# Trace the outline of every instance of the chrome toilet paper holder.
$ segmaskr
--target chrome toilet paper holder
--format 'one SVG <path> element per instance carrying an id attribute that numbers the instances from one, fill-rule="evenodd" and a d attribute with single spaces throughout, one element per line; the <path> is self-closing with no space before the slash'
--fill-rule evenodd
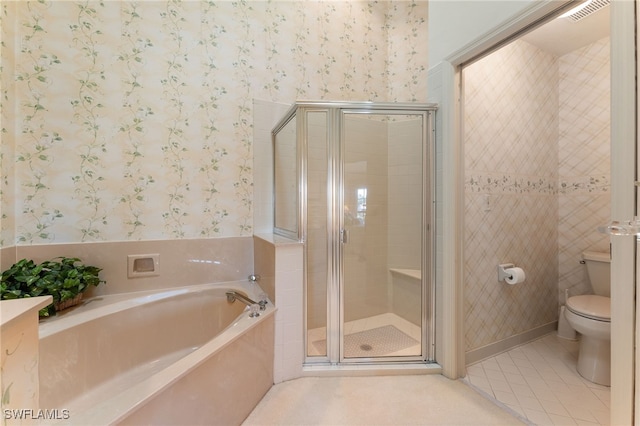
<path id="1" fill-rule="evenodd" d="M 512 274 L 509 273 L 505 270 L 507 269 L 515 267 L 515 265 L 510 263 L 505 263 L 507 264 L 500 264 L 497 266 L 498 276 L 498 281 L 503 281 L 507 278 L 511 278 Z"/>

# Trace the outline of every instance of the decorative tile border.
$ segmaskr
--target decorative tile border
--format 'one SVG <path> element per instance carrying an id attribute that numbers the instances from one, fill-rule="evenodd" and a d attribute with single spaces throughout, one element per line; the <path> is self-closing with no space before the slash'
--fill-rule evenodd
<path id="1" fill-rule="evenodd" d="M 610 181 L 608 176 L 604 176 L 587 176 L 580 178 L 576 178 L 572 181 L 567 179 L 565 180 L 561 180 L 558 187 L 558 191 L 560 194 L 581 193 L 605 193 L 610 191 Z"/>
<path id="2" fill-rule="evenodd" d="M 578 177 L 571 179 L 564 179 L 558 182 L 553 179 L 542 177 L 522 176 L 503 174 L 475 174 L 465 178 L 465 191 L 473 193 L 495 193 L 518 194 L 544 194 L 548 195 L 561 194 L 586 193 L 605 193 L 610 191 L 610 182 L 608 176 L 592 176 Z"/>
<path id="3" fill-rule="evenodd" d="M 540 177 L 524 176 L 520 176 L 505 174 L 498 174 L 494 175 L 488 174 L 475 174 L 465 179 L 465 188 L 467 192 L 480 193 L 480 192 L 491 193 L 533 194 L 531 193 L 549 194 L 551 195 L 557 193 L 557 183 L 555 179 Z"/>

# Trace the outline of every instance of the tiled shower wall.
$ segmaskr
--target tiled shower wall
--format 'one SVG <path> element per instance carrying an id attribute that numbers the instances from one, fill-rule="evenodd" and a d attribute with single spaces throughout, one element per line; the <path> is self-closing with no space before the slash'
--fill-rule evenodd
<path id="1" fill-rule="evenodd" d="M 608 38 L 558 58 L 522 41 L 515 42 L 470 66 L 464 71 L 465 97 L 465 328 L 466 350 L 471 351 L 526 332 L 554 321 L 558 314 L 558 294 L 570 287 L 572 294 L 590 293 L 579 255 L 585 249 L 607 249 L 606 238 L 597 234 L 596 227 L 608 220 L 609 162 L 608 107 Z M 509 262 L 522 267 L 527 275 L 526 282 L 513 286 L 497 280 L 496 265 Z"/>
<path id="2" fill-rule="evenodd" d="M 345 290 L 347 320 L 358 319 L 390 311 L 389 287 L 391 276 L 388 268 L 421 269 L 421 235 L 419 231 L 422 221 L 422 186 L 421 182 L 422 162 L 422 121 L 402 116 L 395 121 L 364 118 L 352 114 L 345 117 L 346 136 L 345 141 L 345 170 L 347 181 L 345 185 L 345 225 L 351 231 L 349 244 L 345 245 Z M 329 161 L 327 150 L 327 118 L 325 112 L 311 112 L 306 115 L 308 134 L 307 166 L 308 170 L 307 195 L 307 319 L 309 328 L 326 326 L 327 256 L 327 173 Z M 362 219 L 357 218 L 357 188 L 367 188 L 367 208 Z M 418 311 L 414 316 L 420 317 L 420 285 L 408 290 L 410 303 L 418 302 Z M 404 305 L 400 308 L 406 312 L 408 306 Z"/>
<path id="3" fill-rule="evenodd" d="M 396 268 L 420 270 L 423 253 L 421 249 L 422 237 L 420 230 L 422 229 L 423 193 L 423 184 L 429 186 L 432 182 L 422 180 L 423 145 L 421 145 L 423 128 L 421 119 L 403 117 L 396 121 L 388 122 L 388 188 L 388 215 L 389 219 L 388 234 L 388 268 Z"/>
<path id="4" fill-rule="evenodd" d="M 423 150 L 430 149 L 423 140 L 423 123 L 421 118 L 400 117 L 397 121 L 389 122 L 388 164 L 389 168 L 388 179 L 388 270 L 396 269 L 394 272 L 387 272 L 388 286 L 391 292 L 391 312 L 421 327 L 422 298 L 427 296 L 423 293 L 421 283 L 423 258 L 432 259 L 432 253 L 423 251 L 422 229 L 423 217 L 430 218 L 429 212 L 423 210 L 423 205 L 430 205 L 429 200 L 423 200 L 423 187 L 431 188 L 432 182 L 427 178 L 423 179 Z M 413 277 L 397 270 L 398 269 L 414 271 Z M 429 283 L 429 277 L 425 276 L 426 282 Z"/>
<path id="5" fill-rule="evenodd" d="M 557 318 L 557 223 L 558 207 L 556 189 L 558 174 L 558 66 L 557 59 L 526 43 L 517 41 L 471 65 L 464 71 L 465 97 L 465 270 L 465 344 L 468 351 L 499 341 L 553 321 Z M 497 264 L 512 263 L 524 269 L 527 281 L 513 286 L 497 281 Z"/>
<path id="6" fill-rule="evenodd" d="M 388 312 L 387 282 L 388 248 L 388 207 L 388 166 L 387 145 L 388 127 L 386 121 L 359 117 L 355 113 L 344 118 L 344 192 L 345 228 L 350 230 L 349 243 L 343 246 L 344 305 L 345 322 Z M 367 188 L 366 211 L 362 219 L 357 219 L 357 192 L 359 188 Z"/>
<path id="7" fill-rule="evenodd" d="M 362 318 L 387 312 L 387 290 L 386 286 L 387 268 L 387 147 L 388 127 L 386 122 L 358 117 L 352 115 L 345 118 L 344 125 L 347 130 L 345 149 L 345 175 L 347 181 L 344 192 L 345 204 L 345 225 L 350 231 L 350 242 L 344 246 L 345 265 L 344 269 L 345 289 L 346 321 Z M 328 212 L 327 189 L 327 176 L 329 157 L 327 144 L 328 118 L 325 112 L 311 112 L 306 115 L 308 133 L 307 222 L 307 313 L 308 329 L 326 326 L 327 274 L 327 216 Z M 357 219 L 357 188 L 368 188 L 367 210 L 364 220 Z"/>

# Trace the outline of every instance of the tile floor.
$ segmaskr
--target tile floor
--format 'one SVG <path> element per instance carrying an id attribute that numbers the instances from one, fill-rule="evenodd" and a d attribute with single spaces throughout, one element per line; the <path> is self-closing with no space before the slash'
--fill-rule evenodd
<path id="1" fill-rule="evenodd" d="M 578 342 L 558 338 L 554 332 L 537 340 L 467 367 L 467 380 L 470 385 L 496 400 L 531 423 L 537 425 L 609 425 L 610 388 L 592 383 L 581 377 L 576 370 Z"/>
<path id="2" fill-rule="evenodd" d="M 274 385 L 244 422 L 244 426 L 320 425 L 325 426 L 417 425 L 452 426 L 513 426 L 526 424 L 459 380 L 449 380 L 442 375 L 426 375 L 349 377 L 303 377 Z"/>
<path id="3" fill-rule="evenodd" d="M 388 326 L 392 326 L 406 336 L 415 341 L 415 345 L 406 345 L 401 342 L 386 342 L 388 348 L 396 348 L 397 350 L 390 349 L 376 356 L 419 356 L 421 353 L 421 347 L 420 343 L 421 337 L 420 327 L 392 313 L 386 313 L 345 323 L 345 339 L 350 335 L 355 335 L 366 331 L 373 330 Z M 308 350 L 310 356 L 324 355 L 326 352 L 326 327 L 308 330 Z M 345 352 L 346 357 L 367 356 L 356 349 L 351 353 Z M 370 341 L 372 342 L 366 342 L 375 347 L 382 342 Z M 402 340 L 402 335 L 396 335 L 398 340 Z"/>

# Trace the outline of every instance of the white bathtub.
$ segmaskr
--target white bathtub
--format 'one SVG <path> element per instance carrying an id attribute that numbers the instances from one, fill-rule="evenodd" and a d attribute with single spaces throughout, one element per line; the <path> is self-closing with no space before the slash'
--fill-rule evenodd
<path id="1" fill-rule="evenodd" d="M 119 424 L 190 424 L 240 424 L 273 384 L 274 308 L 270 302 L 259 317 L 251 318 L 240 301 L 228 303 L 224 292 L 231 290 L 240 291 L 255 300 L 257 296 L 247 282 L 230 282 L 186 287 L 154 293 L 143 293 L 99 297 L 70 312 L 40 323 L 40 408 L 62 420 L 63 424 L 94 425 Z"/>

